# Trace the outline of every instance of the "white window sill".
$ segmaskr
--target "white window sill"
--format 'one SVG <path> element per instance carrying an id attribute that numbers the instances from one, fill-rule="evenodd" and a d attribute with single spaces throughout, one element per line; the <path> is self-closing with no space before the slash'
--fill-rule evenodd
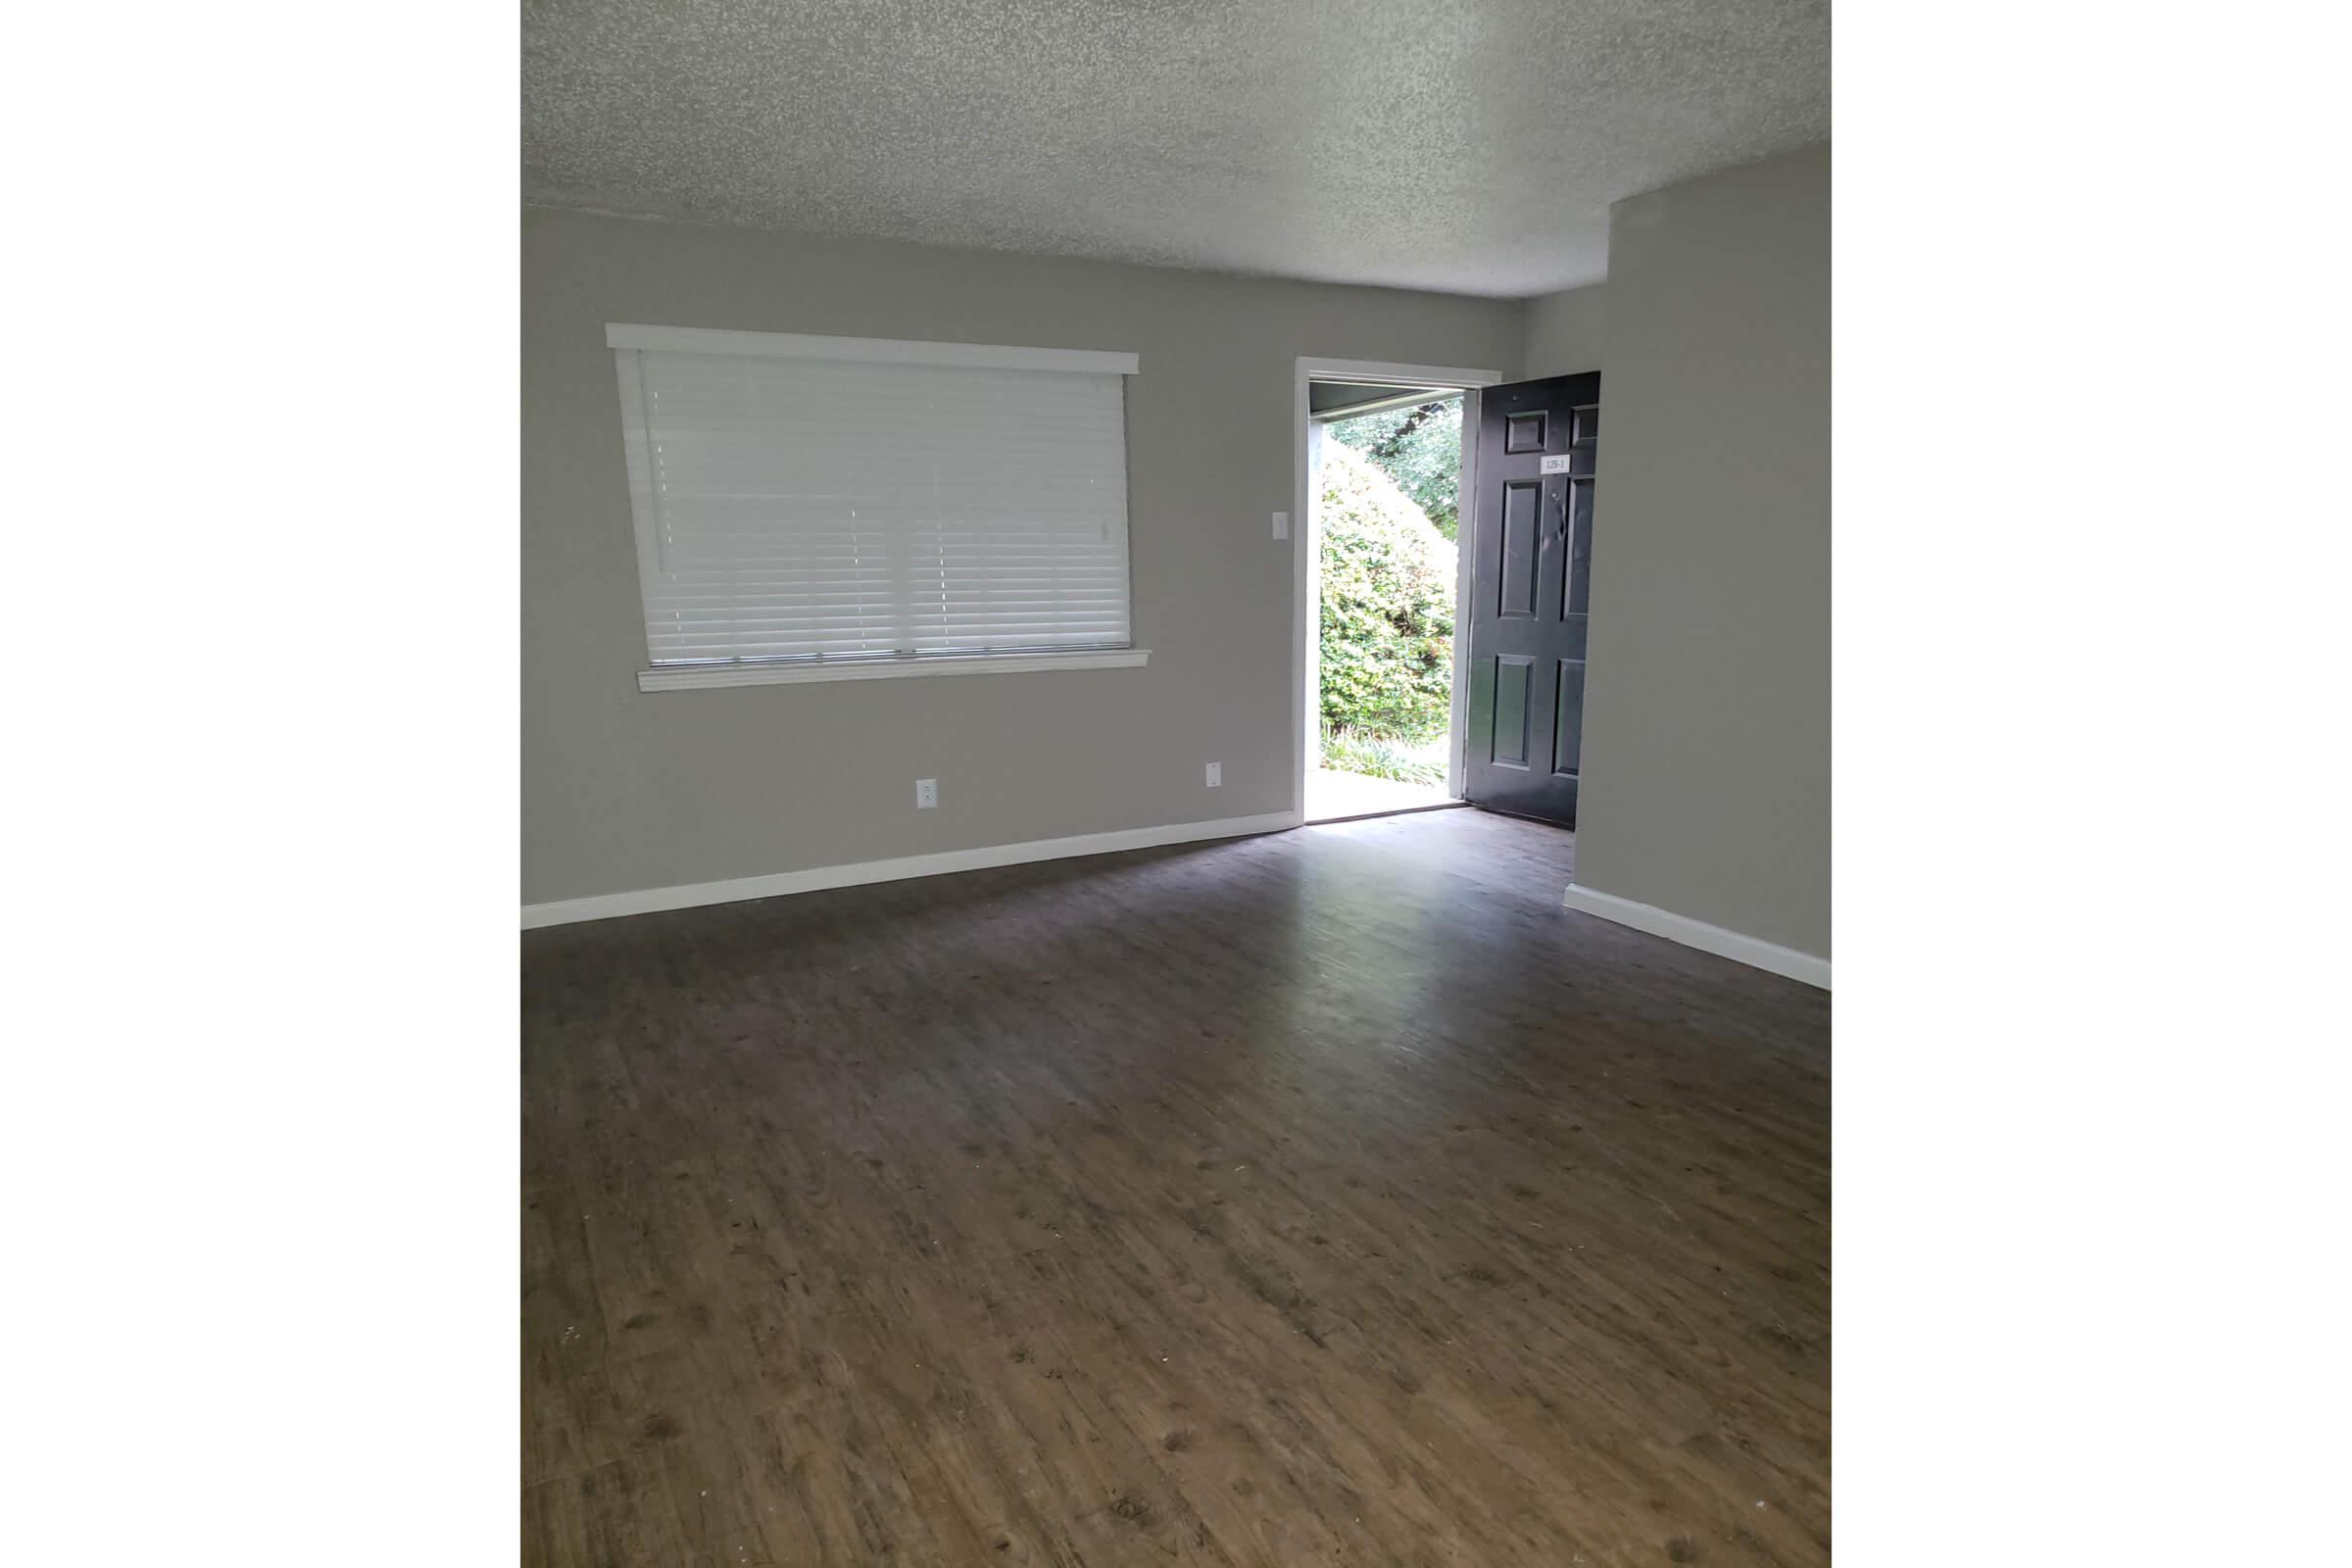
<path id="1" fill-rule="evenodd" d="M 1097 649 L 1055 653 L 911 657 L 888 660 L 790 662 L 768 664 L 659 666 L 639 671 L 639 690 L 648 692 L 740 686 L 1077 669 L 1138 667 L 1148 662 L 1150 649 Z"/>

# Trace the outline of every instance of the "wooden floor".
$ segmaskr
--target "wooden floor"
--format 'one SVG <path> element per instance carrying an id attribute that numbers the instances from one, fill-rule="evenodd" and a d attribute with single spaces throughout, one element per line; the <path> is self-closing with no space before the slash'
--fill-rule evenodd
<path id="1" fill-rule="evenodd" d="M 1560 908 L 1573 838 L 1518 820 L 1461 809 L 536 931 L 523 936 L 523 1561 L 534 1564 L 1809 1564 L 1829 1558 L 1829 1010 L 1824 993 Z"/>

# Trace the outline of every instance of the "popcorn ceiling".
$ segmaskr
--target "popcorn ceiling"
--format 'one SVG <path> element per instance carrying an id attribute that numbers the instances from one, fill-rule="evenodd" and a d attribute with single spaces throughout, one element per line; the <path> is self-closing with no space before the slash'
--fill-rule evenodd
<path id="1" fill-rule="evenodd" d="M 524 199 L 550 205 L 750 227 L 790 229 L 1510 297 L 1594 282 L 1605 272 L 1606 208 L 1613 200 L 1827 137 L 1830 130 L 1828 5 L 1822 0 L 526 0 L 522 40 Z"/>

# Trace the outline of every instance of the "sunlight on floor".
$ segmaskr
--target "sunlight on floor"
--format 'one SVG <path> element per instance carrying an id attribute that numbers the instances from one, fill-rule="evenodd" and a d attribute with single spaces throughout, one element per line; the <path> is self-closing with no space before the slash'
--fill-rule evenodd
<path id="1" fill-rule="evenodd" d="M 1393 812 L 1429 809 L 1462 804 L 1446 795 L 1445 787 L 1417 785 L 1316 767 L 1307 773 L 1305 793 L 1305 821 L 1314 822 Z"/>

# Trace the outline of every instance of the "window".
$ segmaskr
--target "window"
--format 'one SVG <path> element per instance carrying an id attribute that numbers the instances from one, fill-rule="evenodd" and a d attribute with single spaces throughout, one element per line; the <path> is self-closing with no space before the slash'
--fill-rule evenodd
<path id="1" fill-rule="evenodd" d="M 645 689 L 797 680 L 1142 663 L 1149 652 L 1131 648 L 1123 377 L 1138 368 L 1134 355 L 612 325 L 651 667 L 639 679 Z"/>

